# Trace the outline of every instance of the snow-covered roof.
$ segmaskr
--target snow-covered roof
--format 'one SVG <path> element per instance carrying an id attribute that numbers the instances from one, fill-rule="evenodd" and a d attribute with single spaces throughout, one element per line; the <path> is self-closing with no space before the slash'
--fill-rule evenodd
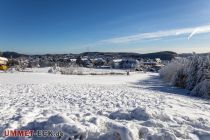
<path id="1" fill-rule="evenodd" d="M 76 62 L 76 59 L 69 59 L 73 62 Z"/>
<path id="2" fill-rule="evenodd" d="M 102 58 L 95 58 L 94 61 L 97 62 L 104 62 L 106 61 Z"/>
<path id="3" fill-rule="evenodd" d="M 122 59 L 114 59 L 113 62 L 118 63 L 122 61 Z"/>
<path id="4" fill-rule="evenodd" d="M 89 59 L 87 58 L 81 58 L 82 61 L 87 61 Z"/>
<path id="5" fill-rule="evenodd" d="M 8 61 L 8 59 L 4 57 L 0 57 L 0 61 Z"/>
<path id="6" fill-rule="evenodd" d="M 96 58 L 94 60 L 96 61 L 101 60 L 105 60 L 102 58 Z"/>

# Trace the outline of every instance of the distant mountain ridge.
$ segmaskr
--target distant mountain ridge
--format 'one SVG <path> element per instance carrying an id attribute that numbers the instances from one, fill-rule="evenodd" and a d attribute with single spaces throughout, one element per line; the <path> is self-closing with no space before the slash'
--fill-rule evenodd
<path id="1" fill-rule="evenodd" d="M 164 51 L 160 52 L 151 53 L 141 54 L 137 53 L 121 52 L 85 52 L 80 54 L 83 56 L 109 56 L 123 58 L 130 58 L 128 57 L 132 58 L 139 59 L 141 58 L 146 59 L 151 59 L 160 58 L 162 60 L 170 60 L 176 57 L 177 55 L 178 57 L 178 54 L 174 52 L 168 51 Z"/>
<path id="2" fill-rule="evenodd" d="M 102 57 L 102 56 L 106 57 L 123 58 L 129 58 L 142 59 L 140 58 L 147 59 L 151 59 L 160 58 L 162 60 L 170 60 L 177 56 L 178 56 L 178 54 L 174 52 L 168 51 L 163 51 L 161 52 L 150 53 L 144 54 L 135 53 L 125 52 L 85 52 L 78 54 L 70 54 L 72 53 L 66 54 L 51 54 L 35 55 L 31 55 L 23 54 L 15 52 L 3 52 L 2 55 L 3 57 L 12 58 L 24 57 L 37 56 L 55 56 L 70 55 L 74 57 L 80 56 L 97 57 Z"/>
<path id="3" fill-rule="evenodd" d="M 25 57 L 29 56 L 29 55 L 17 53 L 18 52 L 3 52 L 0 54 L 4 57 L 10 58 L 13 57 L 11 58 Z"/>

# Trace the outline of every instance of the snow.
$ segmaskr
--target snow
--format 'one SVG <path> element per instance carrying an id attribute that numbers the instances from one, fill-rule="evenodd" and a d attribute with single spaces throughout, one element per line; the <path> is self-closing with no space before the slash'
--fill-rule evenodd
<path id="1" fill-rule="evenodd" d="M 210 101 L 186 95 L 189 91 L 169 86 L 160 81 L 159 75 L 154 73 L 141 73 L 128 75 L 68 75 L 52 74 L 46 73 L 41 70 L 42 72 L 31 73 L 27 72 L 19 73 L 0 73 L 0 134 L 6 129 L 43 130 L 52 130 L 65 132 L 62 139 L 71 138 L 71 140 L 81 139 L 94 140 L 137 140 L 141 139 L 150 140 L 210 140 Z M 42 138 L 45 139 L 58 139 L 56 138 Z"/>
<path id="2" fill-rule="evenodd" d="M 0 57 L 0 61 L 8 61 L 8 59 L 4 57 Z"/>

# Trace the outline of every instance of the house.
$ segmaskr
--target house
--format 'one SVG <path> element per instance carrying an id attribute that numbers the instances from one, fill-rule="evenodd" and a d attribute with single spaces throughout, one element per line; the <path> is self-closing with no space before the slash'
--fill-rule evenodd
<path id="1" fill-rule="evenodd" d="M 4 57 L 0 57 L 0 65 L 6 65 L 8 61 L 8 59 Z"/>
<path id="2" fill-rule="evenodd" d="M 112 68 L 119 69 L 134 69 L 139 65 L 139 61 L 135 59 L 129 58 L 125 58 L 123 59 L 116 59 L 112 60 L 111 64 Z M 110 63 L 109 64 L 110 66 Z"/>
<path id="3" fill-rule="evenodd" d="M 100 67 L 105 65 L 106 64 L 106 60 L 105 60 L 102 58 L 96 58 L 92 60 L 93 65 L 96 67 Z"/>
<path id="4" fill-rule="evenodd" d="M 139 63 L 139 61 L 135 59 L 129 58 L 125 59 L 123 59 L 120 63 L 120 68 L 127 69 L 135 69 Z"/>
<path id="5" fill-rule="evenodd" d="M 79 56 L 76 60 L 76 64 L 79 66 L 86 67 L 90 68 L 94 66 L 93 65 L 91 61 L 88 57 L 84 56 L 83 57 Z"/>
<path id="6" fill-rule="evenodd" d="M 155 62 L 160 63 L 162 62 L 160 58 L 155 58 Z"/>
<path id="7" fill-rule="evenodd" d="M 112 62 L 110 62 L 111 67 L 116 68 L 114 69 L 119 69 L 120 68 L 120 64 L 122 61 L 122 59 L 116 59 L 112 60 Z"/>
<path id="8" fill-rule="evenodd" d="M 71 59 L 69 60 L 73 63 L 76 63 L 76 59 Z"/>
<path id="9" fill-rule="evenodd" d="M 160 63 L 160 60 L 159 62 L 153 61 L 155 62 L 151 61 L 153 62 L 143 62 L 144 66 L 146 70 L 147 71 L 158 72 L 164 65 Z"/>
<path id="10" fill-rule="evenodd" d="M 7 70 L 8 69 L 7 65 L 8 59 L 3 57 L 0 57 L 0 70 Z"/>

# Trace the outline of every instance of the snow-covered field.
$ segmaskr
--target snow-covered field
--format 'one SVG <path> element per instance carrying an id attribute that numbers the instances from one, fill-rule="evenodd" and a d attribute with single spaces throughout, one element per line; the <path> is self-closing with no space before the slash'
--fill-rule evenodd
<path id="1" fill-rule="evenodd" d="M 108 75 L 104 76 L 100 75 L 96 76 L 90 75 L 70 75 L 50 74 L 44 73 L 0 73 L 0 134 L 5 129 L 12 129 L 53 130 L 57 131 L 61 130 L 66 135 L 61 139 L 77 140 L 87 139 L 90 140 L 137 140 L 141 139 L 152 140 L 200 140 L 210 140 L 210 101 L 192 97 L 186 95 L 187 91 L 181 89 L 170 87 L 160 81 L 158 74 L 146 73 L 133 74 L 129 76 L 123 75 Z M 39 138 L 42 139 L 58 139 L 56 138 Z M 0 139 L 6 139 L 2 137 Z"/>

